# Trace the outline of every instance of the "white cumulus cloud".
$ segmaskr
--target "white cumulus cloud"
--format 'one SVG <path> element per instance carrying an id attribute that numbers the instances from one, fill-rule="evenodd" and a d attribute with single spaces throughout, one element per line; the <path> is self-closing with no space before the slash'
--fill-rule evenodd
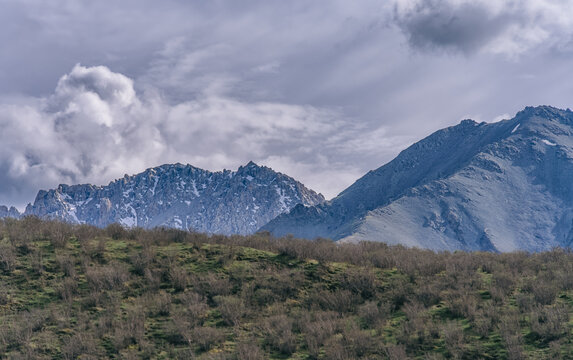
<path id="1" fill-rule="evenodd" d="M 163 163 L 180 162 L 213 170 L 235 168 L 251 159 L 295 176 L 330 197 L 360 175 L 360 170 L 341 161 L 340 157 L 361 149 L 359 145 L 350 150 L 344 143 L 357 144 L 356 136 L 362 131 L 337 112 L 314 107 L 268 102 L 245 102 L 221 95 L 206 92 L 191 100 L 173 104 L 166 102 L 155 90 L 137 94 L 132 80 L 103 66 L 87 67 L 78 65 L 60 79 L 53 94 L 45 98 L 29 99 L 28 103 L 0 105 L 0 169 L 3 185 L 0 189 L 0 202 L 22 206 L 37 190 L 53 187 L 60 183 L 88 183 L 104 184 L 127 173 L 135 173 Z M 331 176 L 322 179 L 317 174 L 331 174 L 340 170 L 344 179 L 335 185 Z"/>

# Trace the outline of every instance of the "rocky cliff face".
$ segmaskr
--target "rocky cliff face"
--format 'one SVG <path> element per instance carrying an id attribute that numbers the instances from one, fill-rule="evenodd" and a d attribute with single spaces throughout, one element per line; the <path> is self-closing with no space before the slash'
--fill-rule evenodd
<path id="1" fill-rule="evenodd" d="M 19 211 L 14 207 L 7 208 L 9 207 L 1 205 L 0 206 L 0 218 L 10 217 L 13 218 L 19 218 L 21 215 Z"/>
<path id="2" fill-rule="evenodd" d="M 296 207 L 288 214 L 281 215 L 263 228 L 277 235 L 291 233 L 297 236 L 310 238 L 320 236 L 347 241 L 372 240 L 440 250 L 475 250 L 508 251 L 516 250 L 539 251 L 558 246 L 570 247 L 573 242 L 573 111 L 543 106 L 523 110 L 512 119 L 490 124 L 465 120 L 458 125 L 438 131 L 400 153 L 393 161 L 367 174 L 331 201 L 314 207 Z"/>
<path id="3" fill-rule="evenodd" d="M 129 227 L 135 226 L 146 227 L 164 226 L 210 233 L 227 234 L 251 234 L 278 215 L 289 210 L 299 203 L 306 206 L 316 205 L 324 201 L 323 196 L 314 192 L 290 177 L 251 162 L 235 171 L 210 172 L 189 165 L 173 164 L 149 169 L 142 173 L 113 181 L 108 186 L 80 185 L 61 185 L 55 189 L 39 192 L 33 205 L 28 205 L 24 215 L 35 215 L 41 217 L 56 218 L 75 223 L 84 223 L 103 226 L 116 222 Z"/>

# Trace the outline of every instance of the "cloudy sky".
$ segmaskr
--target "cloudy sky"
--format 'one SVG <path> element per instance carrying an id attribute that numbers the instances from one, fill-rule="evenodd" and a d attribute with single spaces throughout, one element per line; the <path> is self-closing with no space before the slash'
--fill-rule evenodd
<path id="1" fill-rule="evenodd" d="M 443 127 L 453 125 L 466 118 L 489 122 L 511 117 L 524 106 L 546 104 L 567 109 L 573 102 L 573 2 L 569 0 L 314 0 L 162 0 L 87 1 L 83 0 L 0 0 L 0 204 L 23 206 L 34 199 L 37 190 L 54 187 L 61 183 L 102 183 L 164 163 L 181 162 L 212 170 L 233 169 L 251 160 L 291 175 L 330 199 L 370 169 L 380 167 L 408 145 Z"/>

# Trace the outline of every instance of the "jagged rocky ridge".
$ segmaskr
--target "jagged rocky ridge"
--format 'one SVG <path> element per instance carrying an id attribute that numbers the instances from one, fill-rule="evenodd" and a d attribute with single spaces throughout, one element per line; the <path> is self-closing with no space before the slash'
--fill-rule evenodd
<path id="1" fill-rule="evenodd" d="M 18 210 L 14 207 L 7 208 L 9 207 L 2 205 L 0 205 L 0 218 L 9 217 L 13 218 L 17 218 L 21 215 Z"/>
<path id="2" fill-rule="evenodd" d="M 368 173 L 329 202 L 308 208 L 298 206 L 273 220 L 262 228 L 276 235 L 292 234 L 304 238 L 326 237 L 348 241 L 371 240 L 439 250 L 536 251 L 546 250 L 556 246 L 570 247 L 573 241 L 573 112 L 546 106 L 525 108 L 512 119 L 490 124 L 464 120 L 459 125 L 440 130 L 408 148 L 387 164 Z"/>
<path id="3" fill-rule="evenodd" d="M 85 223 L 102 227 L 116 222 L 128 227 L 137 226 L 148 228 L 159 226 L 164 226 L 209 233 L 226 234 L 250 234 L 278 215 L 289 210 L 299 203 L 305 206 L 315 205 L 324 201 L 323 196 L 314 192 L 292 178 L 251 162 L 235 171 L 226 170 L 219 172 L 211 172 L 188 165 L 177 164 L 165 165 L 148 169 L 142 173 L 113 181 L 108 186 L 82 185 L 61 185 L 49 191 L 39 191 L 33 205 L 28 205 L 23 215 L 34 215 L 44 218 L 55 218 L 74 223 Z"/>

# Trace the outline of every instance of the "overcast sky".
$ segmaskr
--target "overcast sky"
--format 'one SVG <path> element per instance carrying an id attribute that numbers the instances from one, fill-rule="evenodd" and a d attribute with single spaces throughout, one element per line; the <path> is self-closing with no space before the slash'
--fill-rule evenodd
<path id="1" fill-rule="evenodd" d="M 489 122 L 511 117 L 525 106 L 547 104 L 567 109 L 573 102 L 573 1 L 567 0 L 352 0 L 227 0 L 97 0 L 0 0 L 0 204 L 22 206 L 33 201 L 38 190 L 52 188 L 61 183 L 91 183 L 102 185 L 125 174 L 134 174 L 164 163 L 180 162 L 211 170 L 234 169 L 250 160 L 288 174 L 330 199 L 369 170 L 383 165 L 412 143 L 445 126 L 453 125 L 465 118 Z"/>

